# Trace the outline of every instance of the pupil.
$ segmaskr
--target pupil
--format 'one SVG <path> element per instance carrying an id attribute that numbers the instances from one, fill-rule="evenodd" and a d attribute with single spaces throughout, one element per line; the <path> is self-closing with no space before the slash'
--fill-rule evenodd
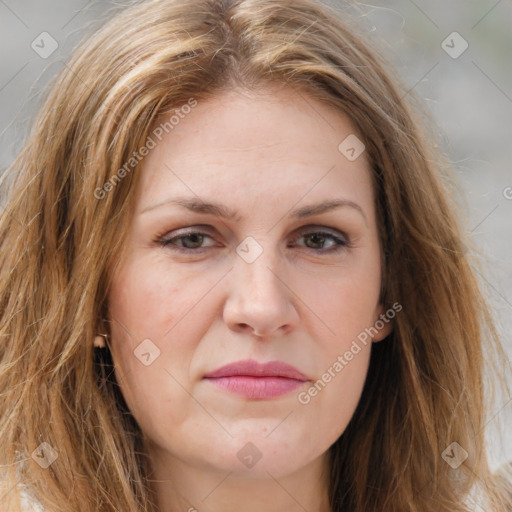
<path id="1" fill-rule="evenodd" d="M 312 234 L 314 235 L 310 235 L 310 239 L 314 240 L 313 241 L 313 244 L 317 245 L 319 240 L 319 246 L 323 245 L 323 242 L 325 238 L 324 236 L 316 234 Z M 315 241 L 316 239 L 316 243 Z"/>
<path id="2" fill-rule="evenodd" d="M 202 239 L 202 235 L 198 234 L 191 234 L 186 236 L 183 240 L 184 244 L 187 248 L 196 248 L 201 245 Z M 188 246 L 190 245 L 186 243 L 186 241 L 191 239 L 195 239 L 196 241 L 197 242 L 192 241 L 192 247 Z M 194 243 L 196 244 L 198 245 L 194 245 Z"/>

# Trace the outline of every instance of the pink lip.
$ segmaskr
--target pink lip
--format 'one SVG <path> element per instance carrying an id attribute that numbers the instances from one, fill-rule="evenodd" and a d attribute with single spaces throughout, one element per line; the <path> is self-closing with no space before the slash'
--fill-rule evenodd
<path id="1" fill-rule="evenodd" d="M 227 391 L 252 399 L 265 399 L 280 396 L 296 389 L 309 379 L 296 368 L 281 361 L 275 361 L 263 364 L 253 360 L 246 360 L 229 364 L 203 376 L 217 386 Z"/>

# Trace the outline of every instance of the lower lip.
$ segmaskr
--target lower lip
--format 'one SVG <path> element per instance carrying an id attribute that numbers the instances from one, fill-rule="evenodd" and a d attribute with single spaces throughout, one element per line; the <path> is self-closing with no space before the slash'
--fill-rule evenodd
<path id="1" fill-rule="evenodd" d="M 225 390 L 250 399 L 267 399 L 281 396 L 295 390 L 302 385 L 304 381 L 282 377 L 264 377 L 242 376 L 234 376 L 230 377 L 206 378 L 215 385 Z"/>

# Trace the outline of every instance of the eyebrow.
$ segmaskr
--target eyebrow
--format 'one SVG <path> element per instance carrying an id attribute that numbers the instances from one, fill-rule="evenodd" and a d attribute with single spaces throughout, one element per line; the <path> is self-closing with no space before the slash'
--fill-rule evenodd
<path id="1" fill-rule="evenodd" d="M 168 204 L 175 204 L 186 208 L 197 213 L 207 214 L 226 219 L 240 221 L 242 218 L 239 212 L 235 211 L 224 205 L 213 201 L 205 201 L 198 198 L 176 197 L 147 207 L 142 210 L 140 214 L 147 212 Z M 342 199 L 334 199 L 294 209 L 288 214 L 292 217 L 299 219 L 314 215 L 320 214 L 342 207 L 349 207 L 359 212 L 363 217 L 367 225 L 368 220 L 363 210 L 357 203 L 350 200 Z"/>

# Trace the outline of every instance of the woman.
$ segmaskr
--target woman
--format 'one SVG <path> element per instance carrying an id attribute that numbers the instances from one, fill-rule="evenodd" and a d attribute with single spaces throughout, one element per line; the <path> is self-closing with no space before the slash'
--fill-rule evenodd
<path id="1" fill-rule="evenodd" d="M 172 1 L 141 1 L 122 11 L 82 45 L 55 81 L 26 146 L 10 169 L 9 199 L 0 224 L 2 320 L 0 430 L 5 510 L 20 510 L 18 496 L 38 502 L 46 511 L 217 511 L 244 510 L 373 511 L 505 511 L 509 505 L 509 483 L 491 474 L 485 452 L 487 365 L 503 352 L 466 254 L 453 203 L 447 191 L 447 170 L 423 133 L 387 64 L 353 27 L 332 10 L 310 0 Z"/>

